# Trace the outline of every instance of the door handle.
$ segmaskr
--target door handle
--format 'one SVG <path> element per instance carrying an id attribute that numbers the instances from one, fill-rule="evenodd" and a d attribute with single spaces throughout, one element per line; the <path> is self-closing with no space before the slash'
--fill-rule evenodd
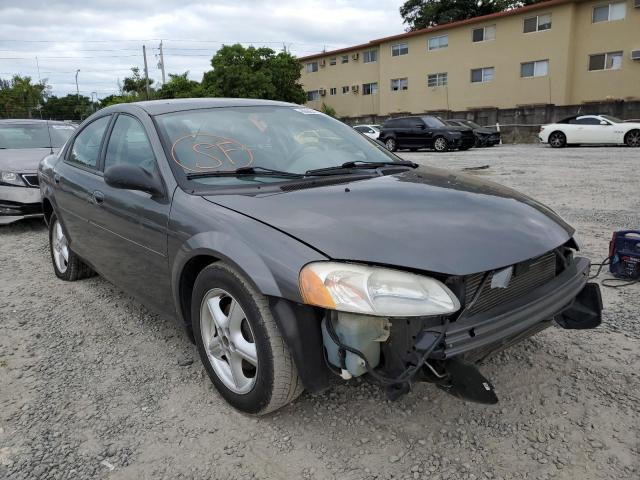
<path id="1" fill-rule="evenodd" d="M 54 183 L 59 184 L 60 182 L 60 175 L 56 173 L 53 176 Z"/>
<path id="2" fill-rule="evenodd" d="M 98 205 L 102 204 L 104 201 L 104 195 L 102 192 L 98 191 L 94 191 L 91 196 L 92 199 L 94 204 Z"/>

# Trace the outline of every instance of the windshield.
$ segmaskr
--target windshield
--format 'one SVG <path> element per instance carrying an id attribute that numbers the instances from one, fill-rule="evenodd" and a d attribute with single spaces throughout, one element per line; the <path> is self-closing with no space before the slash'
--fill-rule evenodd
<path id="1" fill-rule="evenodd" d="M 347 162 L 382 162 L 397 161 L 396 157 L 384 148 L 347 125 L 317 111 L 304 107 L 256 106 L 252 107 L 233 107 L 192 110 L 160 115 L 156 117 L 159 130 L 167 146 L 169 157 L 182 173 L 186 174 L 236 170 L 243 167 L 271 169 L 292 173 L 303 174 L 309 170 L 342 165 Z M 255 176 L 193 178 L 195 182 L 211 185 L 282 181 L 282 177 Z"/>
<path id="2" fill-rule="evenodd" d="M 443 120 L 437 117 L 429 116 L 424 116 L 426 117 L 422 117 L 422 119 L 428 127 L 433 128 L 441 128 L 446 126 L 446 125 Z"/>
<path id="3" fill-rule="evenodd" d="M 24 124 L 0 124 L 0 149 L 18 149 L 41 148 L 59 148 L 63 146 L 66 141 L 74 131 L 74 127 L 70 125 L 52 123 L 48 124 L 48 132 L 46 123 L 26 123 Z"/>
<path id="4" fill-rule="evenodd" d="M 620 119 L 612 116 L 606 115 L 601 115 L 601 117 L 614 123 L 623 123 L 623 120 Z"/>
<path id="5" fill-rule="evenodd" d="M 476 129 L 478 129 L 483 128 L 480 125 L 472 121 L 466 120 L 465 119 L 464 124 L 465 124 L 470 127 Z"/>

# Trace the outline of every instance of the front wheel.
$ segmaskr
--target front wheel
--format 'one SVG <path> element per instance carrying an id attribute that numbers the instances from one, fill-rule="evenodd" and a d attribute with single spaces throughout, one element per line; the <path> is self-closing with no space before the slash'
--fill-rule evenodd
<path id="1" fill-rule="evenodd" d="M 435 151 L 440 152 L 444 152 L 448 150 L 449 148 L 449 142 L 443 137 L 437 137 L 434 141 L 434 143 L 433 147 Z"/>
<path id="2" fill-rule="evenodd" d="M 553 148 L 562 148 L 566 146 L 567 142 L 565 134 L 561 132 L 557 131 L 550 134 L 548 140 L 549 145 Z"/>
<path id="3" fill-rule="evenodd" d="M 192 301 L 192 325 L 197 347 L 202 361 L 213 384 L 224 399 L 235 408 L 245 413 L 260 415 L 268 413 L 289 403 L 302 393 L 302 388 L 293 359 L 275 323 L 265 297 L 253 288 L 241 274 L 226 264 L 219 262 L 206 267 L 197 277 L 194 287 Z"/>
<path id="4" fill-rule="evenodd" d="M 389 138 L 385 141 L 385 145 L 388 150 L 392 152 L 398 151 L 397 150 L 397 143 L 395 139 L 393 138 Z"/>
<path id="5" fill-rule="evenodd" d="M 630 147 L 640 147 L 640 130 L 631 130 L 626 134 L 625 139 L 625 144 Z"/>

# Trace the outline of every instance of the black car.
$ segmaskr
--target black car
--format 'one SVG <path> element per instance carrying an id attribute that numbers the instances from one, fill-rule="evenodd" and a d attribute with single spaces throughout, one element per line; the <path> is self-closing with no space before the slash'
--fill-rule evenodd
<path id="1" fill-rule="evenodd" d="M 488 147 L 498 145 L 501 139 L 500 132 L 488 127 L 483 127 L 472 121 L 464 119 L 451 119 L 445 121 L 452 126 L 467 127 L 472 129 L 475 136 L 475 147 Z"/>
<path id="2" fill-rule="evenodd" d="M 314 392 L 327 388 L 332 374 L 346 379 L 361 376 L 383 386 L 391 399 L 408 392 L 413 381 L 429 381 L 458 397 L 492 404 L 498 400 L 489 381 L 480 374 L 474 363 L 555 323 L 565 328 L 592 328 L 600 323 L 601 309 L 598 285 L 587 283 L 590 261 L 577 256 L 573 229 L 548 208 L 517 192 L 479 179 L 403 161 L 380 145 L 340 122 L 314 110 L 287 103 L 246 99 L 184 99 L 115 105 L 101 110 L 84 121 L 59 154 L 49 156 L 40 163 L 39 174 L 54 274 L 63 281 L 79 280 L 96 272 L 149 307 L 181 323 L 196 344 L 204 367 L 218 391 L 232 406 L 251 414 L 263 414 L 290 403 L 305 389 Z"/>
<path id="3" fill-rule="evenodd" d="M 379 138 L 391 152 L 400 149 L 408 149 L 413 151 L 423 148 L 431 148 L 438 152 L 442 152 L 453 149 L 466 150 L 474 146 L 475 140 L 472 128 L 448 125 L 438 117 L 426 115 L 422 116 L 412 116 L 391 118 L 384 123 Z"/>

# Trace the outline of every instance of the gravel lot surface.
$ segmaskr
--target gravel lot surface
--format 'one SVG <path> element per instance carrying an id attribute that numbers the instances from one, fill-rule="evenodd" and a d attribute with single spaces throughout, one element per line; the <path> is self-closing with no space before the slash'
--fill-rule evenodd
<path id="1" fill-rule="evenodd" d="M 554 327 L 492 359 L 482 370 L 494 383 L 501 403 L 493 407 L 463 403 L 427 384 L 418 384 L 408 396 L 392 404 L 377 387 L 355 380 L 318 395 L 303 394 L 295 403 L 265 418 L 252 418 L 236 413 L 216 394 L 201 365 L 195 349 L 175 322 L 157 316 L 99 277 L 72 283 L 56 280 L 50 262 L 46 227 L 38 220 L 0 227 L 0 479 L 168 478 L 259 479 L 533 479 L 640 479 L 640 415 L 639 340 L 640 284 L 616 290 L 604 289 L 605 310 L 604 325 L 593 331 L 566 331 Z M 401 155 L 421 163 L 458 169 L 490 165 L 474 174 L 518 189 L 548 204 L 578 229 L 586 253 L 595 263 L 605 257 L 612 229 L 640 228 L 640 202 L 637 173 L 640 165 L 640 151 L 624 148 L 575 148 L 560 150 L 537 146 L 507 146 L 445 154 L 422 152 Z"/>

